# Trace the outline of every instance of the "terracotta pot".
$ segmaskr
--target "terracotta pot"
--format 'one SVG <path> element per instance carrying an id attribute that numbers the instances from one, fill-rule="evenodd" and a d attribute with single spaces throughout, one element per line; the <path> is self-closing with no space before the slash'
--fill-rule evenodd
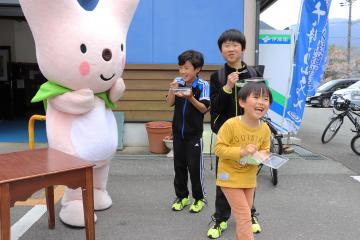
<path id="1" fill-rule="evenodd" d="M 157 121 L 155 122 L 149 122 L 145 124 L 147 132 L 149 144 L 149 148 L 150 152 L 163 154 L 168 152 L 169 151 L 166 147 L 164 142 L 163 141 L 164 137 L 171 135 L 172 131 L 172 123 L 170 122 L 161 121 Z"/>

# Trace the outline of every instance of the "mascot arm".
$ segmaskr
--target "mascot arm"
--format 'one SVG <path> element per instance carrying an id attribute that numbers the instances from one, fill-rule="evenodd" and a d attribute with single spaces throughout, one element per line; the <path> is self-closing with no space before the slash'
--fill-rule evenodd
<path id="1" fill-rule="evenodd" d="M 94 94 L 92 90 L 88 89 L 81 89 L 79 90 L 73 91 L 51 98 L 48 99 L 48 100 L 52 107 L 53 107 L 59 111 L 71 114 L 83 114 L 91 110 L 94 106 Z"/>
<path id="2" fill-rule="evenodd" d="M 122 78 L 118 78 L 114 83 L 109 92 L 109 97 L 112 102 L 115 102 L 119 100 L 122 96 L 125 90 L 125 86 L 124 82 Z"/>

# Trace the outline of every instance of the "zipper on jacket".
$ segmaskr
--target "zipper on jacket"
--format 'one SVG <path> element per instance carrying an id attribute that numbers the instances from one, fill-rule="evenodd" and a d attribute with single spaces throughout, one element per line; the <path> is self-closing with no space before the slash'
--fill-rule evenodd
<path id="1" fill-rule="evenodd" d="M 235 89 L 234 93 L 235 105 L 235 116 L 239 115 L 238 114 L 238 110 L 237 97 L 237 87 L 235 83 L 235 87 L 234 91 Z"/>
<path id="2" fill-rule="evenodd" d="M 183 109 L 183 117 L 182 121 L 183 119 L 182 126 L 182 131 L 181 129 L 182 135 L 182 139 L 184 139 L 184 135 L 185 121 L 185 112 L 187 104 L 187 99 L 185 99 L 185 101 Z"/>
<path id="3" fill-rule="evenodd" d="M 218 114 L 214 120 L 214 124 L 213 122 L 214 126 L 216 126 L 216 123 L 218 119 L 220 116 L 220 114 Z"/>

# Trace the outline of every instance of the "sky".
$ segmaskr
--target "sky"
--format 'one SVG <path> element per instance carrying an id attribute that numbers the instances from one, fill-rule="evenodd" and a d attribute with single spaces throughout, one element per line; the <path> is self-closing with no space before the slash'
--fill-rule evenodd
<path id="1" fill-rule="evenodd" d="M 260 20 L 275 28 L 276 29 L 280 30 L 292 25 L 297 24 L 299 16 L 300 11 L 300 7 L 302 0 L 277 0 L 276 2 L 263 12 L 260 16 Z M 348 6 L 342 7 L 340 5 L 341 2 L 345 2 L 345 0 L 332 0 L 330 7 L 329 18 L 341 18 L 348 19 L 349 10 Z M 352 8 L 352 20 L 356 20 L 360 19 L 360 0 L 358 0 L 353 3 Z M 310 0 L 303 0 L 308 1 Z"/>

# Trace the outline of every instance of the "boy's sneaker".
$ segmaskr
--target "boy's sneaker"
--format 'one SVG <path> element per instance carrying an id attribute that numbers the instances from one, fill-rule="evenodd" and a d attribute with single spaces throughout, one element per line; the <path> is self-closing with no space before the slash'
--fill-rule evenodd
<path id="1" fill-rule="evenodd" d="M 188 204 L 189 206 L 189 197 L 185 197 L 187 198 L 181 198 L 183 199 L 178 198 L 175 200 L 172 206 L 172 210 L 175 211 L 180 211 L 184 209 Z"/>
<path id="2" fill-rule="evenodd" d="M 202 210 L 206 203 L 205 199 L 201 199 L 197 200 L 194 200 L 193 204 L 190 206 L 189 211 L 192 213 L 199 213 L 201 210 L 202 212 Z"/>
<path id="3" fill-rule="evenodd" d="M 215 224 L 208 230 L 207 235 L 210 239 L 216 239 L 220 237 L 223 231 L 227 229 L 227 221 L 225 221 L 219 222 L 215 221 Z"/>
<path id="4" fill-rule="evenodd" d="M 261 228 L 259 222 L 258 224 L 258 220 L 256 216 L 251 216 L 252 223 L 252 227 L 250 228 L 252 228 L 252 232 L 255 233 L 259 233 L 261 232 Z"/>

